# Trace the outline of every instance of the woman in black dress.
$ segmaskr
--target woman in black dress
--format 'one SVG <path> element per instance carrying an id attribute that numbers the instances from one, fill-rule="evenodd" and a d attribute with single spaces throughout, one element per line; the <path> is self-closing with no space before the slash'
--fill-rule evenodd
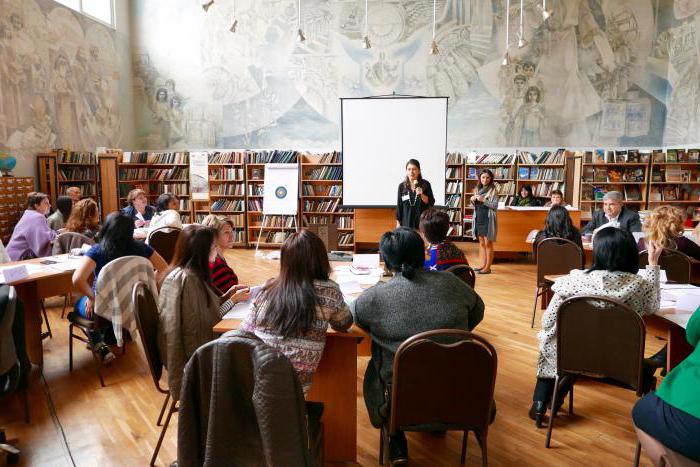
<path id="1" fill-rule="evenodd" d="M 482 266 L 473 269 L 481 274 L 490 274 L 494 255 L 494 244 L 497 234 L 497 228 L 498 190 L 493 173 L 488 169 L 483 169 L 479 176 L 479 180 L 474 195 L 469 199 L 474 207 L 473 216 L 473 228 L 472 230 L 474 239 L 478 239 L 480 246 L 480 256 L 482 260 Z"/>
<path id="2" fill-rule="evenodd" d="M 420 164 L 418 160 L 410 159 L 406 165 L 406 179 L 398 186 L 397 207 L 397 227 L 403 226 L 415 229 L 419 229 L 419 222 L 421 213 L 434 205 L 435 201 L 430 183 L 421 176 Z"/>

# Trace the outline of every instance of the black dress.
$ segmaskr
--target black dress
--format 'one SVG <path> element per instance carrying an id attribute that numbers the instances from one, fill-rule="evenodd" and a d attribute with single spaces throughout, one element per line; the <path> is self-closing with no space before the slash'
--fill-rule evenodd
<path id="1" fill-rule="evenodd" d="M 419 221 L 421 213 L 434 205 L 435 201 L 430 183 L 426 180 L 421 180 L 417 185 L 423 189 L 423 194 L 429 198 L 428 203 L 424 203 L 421 197 L 416 195 L 414 191 L 409 188 L 408 189 L 403 181 L 398 187 L 396 218 L 401 226 L 409 227 L 417 230 L 419 226 Z"/>

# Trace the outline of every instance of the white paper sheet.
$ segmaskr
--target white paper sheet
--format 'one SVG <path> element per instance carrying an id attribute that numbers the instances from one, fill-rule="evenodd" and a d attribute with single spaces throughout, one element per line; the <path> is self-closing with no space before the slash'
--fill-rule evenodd
<path id="1" fill-rule="evenodd" d="M 380 262 L 380 258 L 379 254 L 354 254 L 352 264 L 356 268 L 364 268 L 375 269 L 379 267 Z"/>
<path id="2" fill-rule="evenodd" d="M 349 295 L 360 294 L 363 290 L 360 285 L 358 281 L 347 281 L 345 282 L 339 283 L 340 289 L 343 295 Z"/>

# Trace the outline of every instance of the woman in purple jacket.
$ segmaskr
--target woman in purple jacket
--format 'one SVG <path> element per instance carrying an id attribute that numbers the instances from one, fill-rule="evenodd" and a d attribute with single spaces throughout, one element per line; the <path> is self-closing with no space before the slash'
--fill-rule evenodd
<path id="1" fill-rule="evenodd" d="M 52 243 L 58 233 L 49 228 L 46 216 L 49 212 L 50 208 L 50 204 L 47 194 L 37 192 L 33 192 L 28 194 L 28 208 L 23 215 L 15 227 L 13 233 L 6 249 L 8 255 L 12 261 L 16 261 L 40 257 L 50 256 L 52 251 Z"/>

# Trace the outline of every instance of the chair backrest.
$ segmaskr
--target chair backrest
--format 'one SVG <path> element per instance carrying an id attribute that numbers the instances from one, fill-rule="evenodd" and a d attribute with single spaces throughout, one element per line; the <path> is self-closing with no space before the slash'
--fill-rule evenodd
<path id="1" fill-rule="evenodd" d="M 582 250 L 577 244 L 570 240 L 556 237 L 552 237 L 543 240 L 537 244 L 537 284 L 543 284 L 545 275 L 563 274 L 567 274 L 574 269 L 583 269 L 585 258 Z"/>
<path id="2" fill-rule="evenodd" d="M 560 306 L 557 312 L 557 373 L 581 374 L 601 378 L 608 378 L 632 388 L 640 395 L 642 391 L 642 368 L 645 344 L 645 325 L 640 315 L 624 303 L 606 297 L 590 296 L 580 296 L 567 299 Z"/>
<path id="3" fill-rule="evenodd" d="M 441 329 L 418 334 L 406 340 L 397 350 L 393 364 L 393 371 L 390 424 L 390 431 L 423 425 L 440 426 L 446 429 L 475 430 L 487 429 L 491 416 L 497 368 L 497 355 L 492 345 L 482 337 L 463 330 Z"/>
<path id="4" fill-rule="evenodd" d="M 693 259 L 678 250 L 664 248 L 659 258 L 658 262 L 661 269 L 665 270 L 667 279 L 672 282 L 687 283 L 691 283 Z M 645 250 L 639 253 L 639 265 L 641 269 L 648 265 L 648 252 Z"/>
<path id="5" fill-rule="evenodd" d="M 449 272 L 455 275 L 464 282 L 474 289 L 475 285 L 476 277 L 475 273 L 473 269 L 467 265 L 463 264 L 460 264 L 449 267 L 444 271 Z"/>
<path id="6" fill-rule="evenodd" d="M 52 252 L 53 255 L 70 253 L 71 249 L 82 247 L 83 244 L 94 245 L 95 243 L 94 239 L 92 239 L 82 234 L 75 232 L 63 232 L 57 236 L 54 242 Z"/>
<path id="7" fill-rule="evenodd" d="M 161 227 L 150 232 L 146 242 L 169 264 L 173 258 L 177 241 L 182 231 L 183 230 L 175 227 Z"/>
<path id="8" fill-rule="evenodd" d="M 159 317 L 158 306 L 155 298 L 144 282 L 138 281 L 134 286 L 132 292 L 132 298 L 134 309 L 134 314 L 136 323 L 144 351 L 155 386 L 161 392 L 165 393 L 168 391 L 160 387 L 160 381 L 162 374 L 164 365 L 160 353 L 158 345 L 158 337 Z"/>

